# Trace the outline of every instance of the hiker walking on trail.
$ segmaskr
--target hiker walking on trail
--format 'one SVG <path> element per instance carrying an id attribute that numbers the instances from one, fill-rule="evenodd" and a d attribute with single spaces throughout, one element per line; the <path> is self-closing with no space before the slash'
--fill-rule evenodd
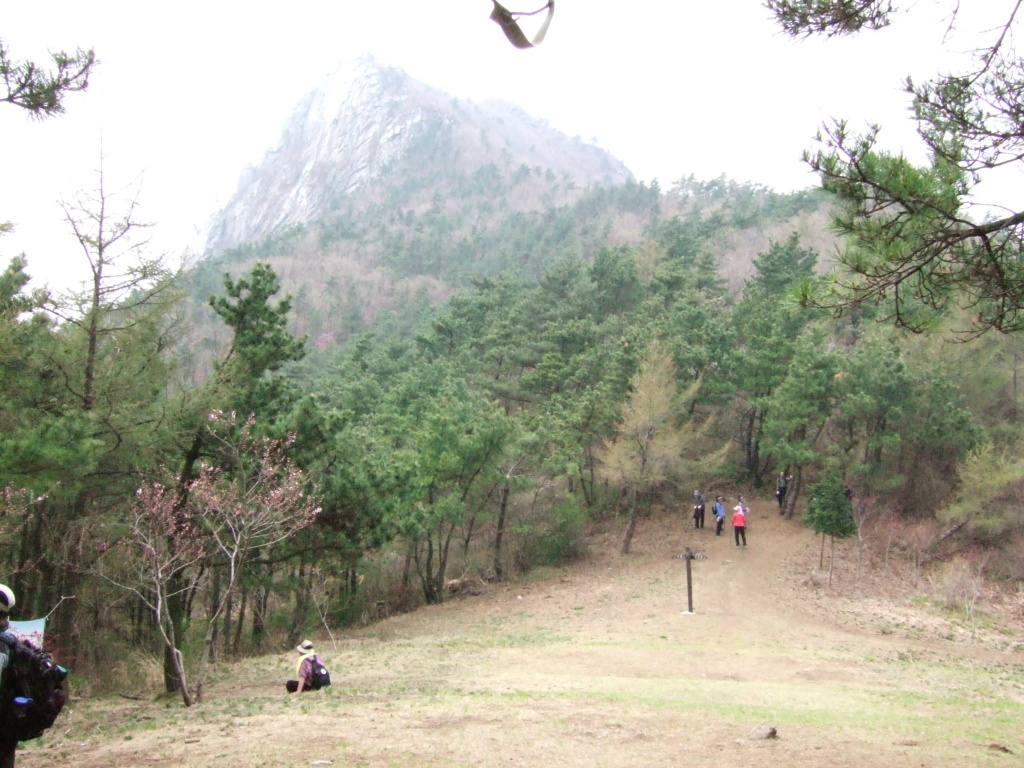
<path id="1" fill-rule="evenodd" d="M 738 500 L 738 504 L 734 509 L 734 513 L 732 517 L 732 523 L 736 546 L 739 547 L 742 538 L 742 547 L 747 547 L 746 536 L 746 528 L 747 508 L 741 495 Z"/>
<path id="2" fill-rule="evenodd" d="M 780 471 L 779 476 L 776 481 L 776 495 L 779 508 L 781 515 L 784 511 L 784 502 L 788 488 L 788 482 L 792 480 L 792 476 L 786 477 L 784 471 Z"/>
<path id="3" fill-rule="evenodd" d="M 298 680 L 290 680 L 286 682 L 286 688 L 289 693 L 294 693 L 312 690 L 318 690 L 331 684 L 329 674 L 311 641 L 305 639 L 295 650 L 301 655 L 295 669 Z"/>
<path id="4" fill-rule="evenodd" d="M 16 741 L 7 722 L 0 726 L 0 768 L 14 768 L 15 760 Z M 9 613 L 16 603 L 13 591 L 5 585 L 0 584 L 0 633 L 12 643 L 16 641 L 9 631 Z M 6 701 L 7 672 L 10 661 L 10 645 L 0 638 L 0 703 Z"/>
<path id="5" fill-rule="evenodd" d="M 722 496 L 717 496 L 716 501 L 713 507 L 713 511 L 716 519 L 716 536 L 720 536 L 722 532 L 726 512 L 724 504 L 724 500 Z"/>
<path id="6" fill-rule="evenodd" d="M 693 516 L 695 529 L 704 529 L 706 500 L 701 491 L 698 489 L 694 491 L 694 507 Z"/>

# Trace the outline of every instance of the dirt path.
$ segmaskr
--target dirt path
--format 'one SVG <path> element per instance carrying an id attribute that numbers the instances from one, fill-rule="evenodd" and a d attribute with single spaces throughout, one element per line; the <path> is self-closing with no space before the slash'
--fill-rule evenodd
<path id="1" fill-rule="evenodd" d="M 91 767 L 154 766 L 478 766 L 736 766 L 766 765 L 877 768 L 1019 765 L 1024 755 L 1024 656 L 1020 621 L 967 630 L 955 616 L 942 616 L 910 589 L 866 596 L 855 583 L 851 546 L 841 550 L 834 589 L 826 589 L 817 568 L 818 544 L 799 523 L 780 519 L 771 501 L 754 501 L 746 550 L 733 546 L 729 528 L 717 538 L 713 526 L 694 532 L 679 514 L 641 521 L 630 556 L 618 556 L 621 525 L 592 537 L 592 555 L 580 565 L 378 623 L 340 639 L 335 650 L 321 638 L 336 683 L 328 692 L 287 699 L 278 692 L 293 660 L 289 654 L 247 662 L 224 672 L 205 705 L 185 711 L 175 703 L 88 702 L 65 718 L 63 734 L 18 756 L 20 768 L 61 764 Z M 685 562 L 671 558 L 689 544 L 708 559 L 692 562 L 695 611 L 686 613 Z M 777 728 L 777 739 L 760 740 L 749 735 L 759 724 Z"/>

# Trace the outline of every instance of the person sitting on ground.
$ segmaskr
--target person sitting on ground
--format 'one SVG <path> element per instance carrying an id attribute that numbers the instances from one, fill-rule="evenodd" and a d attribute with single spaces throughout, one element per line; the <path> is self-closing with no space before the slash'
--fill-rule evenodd
<path id="1" fill-rule="evenodd" d="M 323 664 L 311 641 L 305 639 L 295 650 L 301 655 L 296 667 L 297 680 L 290 680 L 286 682 L 286 687 L 289 693 L 295 693 L 313 689 L 314 664 Z"/>

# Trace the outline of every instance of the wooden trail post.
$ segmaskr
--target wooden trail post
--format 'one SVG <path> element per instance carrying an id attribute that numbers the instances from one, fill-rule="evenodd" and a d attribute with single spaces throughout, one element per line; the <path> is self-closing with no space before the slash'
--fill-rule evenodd
<path id="1" fill-rule="evenodd" d="M 706 556 L 699 554 L 690 547 L 686 547 L 684 554 L 672 556 L 676 559 L 681 559 L 685 560 L 686 566 L 686 577 L 688 608 L 688 612 L 693 614 L 692 568 L 691 570 L 691 561 L 695 559 L 707 559 Z"/>

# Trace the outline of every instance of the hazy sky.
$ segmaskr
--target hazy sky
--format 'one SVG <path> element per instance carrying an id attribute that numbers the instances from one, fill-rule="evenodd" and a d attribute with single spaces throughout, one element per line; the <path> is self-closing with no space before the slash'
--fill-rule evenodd
<path id="1" fill-rule="evenodd" d="M 828 116 L 848 117 L 857 125 L 879 122 L 889 147 L 919 154 L 900 84 L 908 73 L 923 78 L 936 73 L 952 0 L 910 0 L 908 14 L 889 29 L 863 37 L 834 41 L 794 41 L 781 35 L 759 0 L 672 3 L 665 0 L 561 0 L 543 46 L 525 52 L 512 47 L 489 17 L 492 0 L 292 0 L 288 2 L 209 0 L 154 4 L 120 0 L 53 0 L 0 5 L 0 34 L 14 59 L 44 60 L 47 49 L 94 47 L 100 62 L 88 91 L 68 98 L 66 115 L 42 121 L 29 120 L 22 110 L 0 104 L 0 219 L 15 222 L 16 232 L 0 239 L 0 261 L 25 251 L 31 273 L 52 284 L 79 273 L 83 260 L 56 204 L 95 187 L 102 147 L 107 189 L 138 190 L 141 218 L 152 223 L 152 248 L 175 255 L 234 191 L 240 172 L 276 144 L 284 122 L 301 96 L 317 86 L 338 62 L 366 52 L 458 97 L 503 97 L 564 132 L 594 141 L 617 156 L 644 182 L 657 178 L 664 188 L 688 174 L 707 179 L 722 175 L 787 191 L 814 185 L 799 157 Z M 535 10 L 544 0 L 508 0 L 512 10 Z M 946 43 L 947 50 L 966 50 L 973 42 L 955 34 Z M 975 4 L 1006 14 L 1005 2 Z"/>

